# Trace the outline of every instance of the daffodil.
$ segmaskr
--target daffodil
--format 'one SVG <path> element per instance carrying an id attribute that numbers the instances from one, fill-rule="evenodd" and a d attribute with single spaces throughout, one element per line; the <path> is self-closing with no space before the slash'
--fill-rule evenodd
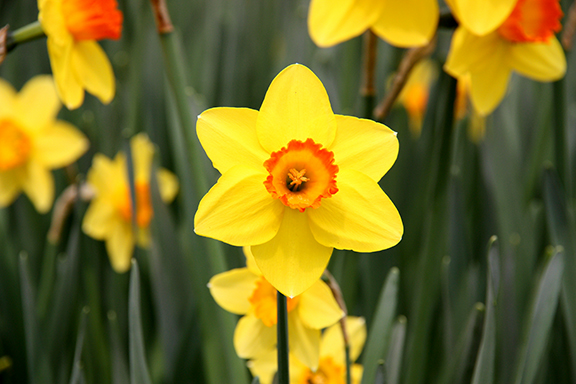
<path id="1" fill-rule="evenodd" d="M 50 170 L 63 167 L 74 162 L 87 150 L 89 143 L 85 136 L 71 124 L 55 119 L 61 107 L 52 77 L 48 76 L 36 76 L 28 82 L 18 94 L 9 83 L 0 78 L 0 207 L 4 207 L 12 203 L 23 190 L 39 212 L 44 213 L 50 210 L 54 197 L 54 181 Z"/>
<path id="2" fill-rule="evenodd" d="M 247 267 L 235 269 L 214 276 L 209 283 L 210 291 L 216 302 L 223 308 L 230 312 L 244 316 L 240 319 L 235 330 L 234 339 L 234 344 L 237 354 L 243 358 L 252 358 L 272 350 L 276 347 L 277 311 L 277 293 L 273 286 L 262 275 L 255 263 L 249 249 L 245 248 Z M 344 314 L 334 298 L 328 285 L 321 280 L 317 280 L 310 288 L 299 295 L 287 300 L 289 332 L 289 348 L 306 366 L 316 369 L 318 365 L 321 329 L 325 328 L 337 322 Z"/>
<path id="3" fill-rule="evenodd" d="M 304 364 L 294 355 L 290 354 L 289 366 L 290 384 L 346 384 L 346 365 L 344 343 L 340 322 L 327 329 L 323 334 L 320 347 L 320 357 L 318 369 L 312 370 Z M 366 337 L 366 330 L 364 318 L 350 316 L 346 318 L 346 326 L 350 347 L 350 355 L 351 363 L 355 362 L 363 348 Z M 253 376 L 258 376 L 261 384 L 271 384 L 277 368 L 276 353 L 268 353 L 250 361 L 248 365 Z M 351 364 L 351 383 L 357 384 L 361 382 L 363 367 L 358 364 Z"/>
<path id="4" fill-rule="evenodd" d="M 92 168 L 88 171 L 87 180 L 95 195 L 85 215 L 82 228 L 85 233 L 93 238 L 106 241 L 106 247 L 113 269 L 120 273 L 128 271 L 135 243 L 142 247 L 147 247 L 150 241 L 150 233 L 149 226 L 153 216 L 153 210 L 150 193 L 150 183 L 151 169 L 154 152 L 154 147 L 145 134 L 138 134 L 132 138 L 130 144 L 134 169 L 134 185 L 136 201 L 135 208 L 137 214 L 133 218 L 133 207 L 130 190 L 126 157 L 122 151 L 112 160 L 101 154 L 95 154 L 93 161 Z M 161 198 L 165 203 L 173 200 L 178 190 L 178 182 L 176 177 L 166 169 L 160 168 L 156 174 Z"/>
<path id="5" fill-rule="evenodd" d="M 560 20 L 562 13 L 558 0 L 519 0 L 507 18 L 493 31 L 483 36 L 475 34 L 462 25 L 454 33 L 445 68 L 448 73 L 459 79 L 466 75 L 470 75 L 470 91 L 472 103 L 481 116 L 491 113 L 501 101 L 505 94 L 510 76 L 513 71 L 537 81 L 554 81 L 563 77 L 566 70 L 566 59 L 561 46 L 554 34 L 561 29 Z M 464 16 L 461 9 L 456 15 L 460 18 Z"/>
<path id="6" fill-rule="evenodd" d="M 103 103 L 107 104 L 113 99 L 115 92 L 115 80 L 111 63 L 97 41 L 104 39 L 119 39 L 121 34 L 123 15 L 117 8 L 117 0 L 38 0 L 39 14 L 39 20 L 47 37 L 47 44 L 50 61 L 59 96 L 68 109 L 78 108 L 83 102 L 85 90 L 99 98 Z"/>
<path id="7" fill-rule="evenodd" d="M 475 0 L 446 0 L 446 3 L 449 5 L 458 21 L 468 30 L 474 34 L 479 35 L 485 35 L 497 29 L 509 16 L 518 1 L 519 0 L 485 0 L 481 1 Z"/>
<path id="8" fill-rule="evenodd" d="M 213 238 L 238 246 L 250 246 L 257 265 L 267 281 L 286 296 L 295 297 L 317 282 L 326 267 L 334 248 L 371 252 L 391 247 L 399 242 L 404 231 L 399 212 L 377 183 L 393 164 L 398 154 L 398 141 L 394 132 L 384 125 L 368 120 L 333 114 L 324 86 L 306 66 L 296 64 L 286 68 L 272 82 L 259 111 L 246 108 L 213 108 L 202 113 L 198 118 L 197 131 L 201 143 L 216 169 L 222 174 L 217 183 L 202 199 L 195 217 L 196 234 Z"/>
<path id="9" fill-rule="evenodd" d="M 428 43 L 435 33 L 439 16 L 439 9 L 437 0 L 406 0 L 402 1 L 390 0 L 311 0 L 308 17 L 308 27 L 310 35 L 315 44 L 321 47 L 327 47 L 335 45 L 357 36 L 370 29 L 377 35 L 392 45 L 400 47 L 422 46 Z"/>

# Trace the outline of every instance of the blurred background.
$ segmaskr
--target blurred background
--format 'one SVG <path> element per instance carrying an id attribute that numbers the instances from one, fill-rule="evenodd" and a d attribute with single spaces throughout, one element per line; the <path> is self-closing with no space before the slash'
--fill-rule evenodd
<path id="1" fill-rule="evenodd" d="M 380 183 L 401 214 L 406 230 L 400 245 L 371 255 L 335 250 L 328 268 L 340 284 L 349 314 L 366 318 L 369 334 L 367 348 L 359 360 L 370 373 L 363 382 L 400 383 L 576 383 L 576 233 L 574 223 L 576 148 L 576 83 L 573 51 L 566 52 L 568 67 L 565 78 L 555 83 L 540 83 L 513 75 L 505 100 L 481 122 L 465 106 L 461 114 L 454 113 L 455 99 L 467 97 L 442 70 L 453 29 L 439 28 L 437 45 L 429 60 L 436 72 L 426 87 L 429 96 L 419 132 L 411 129 L 410 114 L 398 104 L 382 122 L 399 133 L 400 153 L 396 163 Z M 58 117 L 77 126 L 90 140 L 90 149 L 74 165 L 55 171 L 57 197 L 73 183 L 83 183 L 96 152 L 111 157 L 128 146 L 129 137 L 145 131 L 157 148 L 155 163 L 177 174 L 182 188 L 174 203 L 166 206 L 153 195 L 152 245 L 147 249 L 134 249 L 139 272 L 114 273 L 102 242 L 84 235 L 80 226 L 89 202 L 78 199 L 60 229 L 59 240 L 46 240 L 54 212 L 39 215 L 24 194 L 0 212 L 0 383 L 248 383 L 253 381 L 244 363 L 232 349 L 232 334 L 237 317 L 216 306 L 205 285 L 214 274 L 245 265 L 242 250 L 194 235 L 192 218 L 199 199 L 219 176 L 195 139 L 194 129 L 182 122 L 168 77 L 172 68 L 157 31 L 149 1 L 118 0 L 125 19 L 121 40 L 100 42 L 112 62 L 117 83 L 116 98 L 105 106 L 90 94 L 78 110 L 61 109 Z M 372 118 L 365 112 L 372 101 L 361 95 L 363 38 L 359 37 L 331 48 L 317 48 L 308 37 L 307 20 L 309 1 L 251 0 L 170 0 L 168 5 L 175 31 L 187 105 L 193 117 L 214 106 L 259 108 L 270 82 L 287 65 L 298 62 L 307 66 L 324 82 L 335 113 Z M 19 90 L 34 75 L 51 73 L 45 38 L 17 46 L 0 67 L 0 76 Z M 405 51 L 378 40 L 375 103 L 381 101 Z M 37 20 L 38 8 L 35 0 L 0 0 L 0 24 L 16 29 Z M 201 161 L 203 175 L 191 170 L 189 158 Z M 565 15 L 572 2 L 561 1 Z"/>

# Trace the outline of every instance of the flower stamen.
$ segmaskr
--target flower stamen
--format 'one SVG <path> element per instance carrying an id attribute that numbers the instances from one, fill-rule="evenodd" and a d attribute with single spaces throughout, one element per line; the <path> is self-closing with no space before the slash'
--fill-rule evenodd
<path id="1" fill-rule="evenodd" d="M 297 171 L 297 170 L 293 168 L 289 170 L 288 176 L 291 180 L 287 188 L 294 192 L 299 190 L 300 186 L 305 182 L 309 181 L 309 178 L 303 176 L 306 172 L 306 169 L 302 169 L 301 171 Z"/>

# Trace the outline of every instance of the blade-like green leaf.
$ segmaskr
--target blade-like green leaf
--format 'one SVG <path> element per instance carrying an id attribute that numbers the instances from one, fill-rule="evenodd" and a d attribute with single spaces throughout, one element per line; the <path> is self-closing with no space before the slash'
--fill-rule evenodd
<path id="1" fill-rule="evenodd" d="M 36 383 L 36 372 L 37 368 L 36 363 L 38 352 L 37 348 L 40 344 L 38 338 L 38 327 L 35 310 L 36 306 L 35 297 L 28 270 L 28 257 L 25 251 L 21 251 L 19 258 L 19 271 L 21 288 L 22 304 L 24 317 L 26 349 L 27 353 L 27 362 L 29 379 L 31 383 Z"/>
<path id="2" fill-rule="evenodd" d="M 83 307 L 81 317 L 76 343 L 73 362 L 73 368 L 70 381 L 70 384 L 78 384 L 83 382 L 82 377 L 82 364 L 81 359 L 82 355 L 82 351 L 84 343 L 84 338 L 86 327 L 86 318 L 90 311 L 89 307 Z"/>
<path id="3" fill-rule="evenodd" d="M 140 303 L 140 281 L 138 265 L 134 258 L 132 261 L 132 265 L 130 278 L 129 299 L 129 345 L 130 367 L 130 384 L 152 384 L 146 360 L 145 346 L 142 329 Z"/>
<path id="4" fill-rule="evenodd" d="M 387 384 L 397 384 L 400 382 L 401 370 L 401 366 L 403 354 L 407 320 L 405 316 L 400 316 L 394 325 L 391 336 L 390 347 L 387 354 L 386 363 L 386 372 Z"/>

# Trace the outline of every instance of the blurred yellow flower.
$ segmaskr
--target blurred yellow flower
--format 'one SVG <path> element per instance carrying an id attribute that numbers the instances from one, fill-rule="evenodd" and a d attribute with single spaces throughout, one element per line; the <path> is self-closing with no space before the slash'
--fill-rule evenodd
<path id="1" fill-rule="evenodd" d="M 458 27 L 453 36 L 445 68 L 448 73 L 459 79 L 469 74 L 471 99 L 475 109 L 482 115 L 490 114 L 501 101 L 505 94 L 509 78 L 513 70 L 536 81 L 554 81 L 563 77 L 566 70 L 566 59 L 561 46 L 554 34 L 561 29 L 560 19 L 563 15 L 557 0 L 519 0 L 510 14 L 497 29 L 483 36 L 476 35 L 463 26 Z M 462 17 L 463 13 L 457 13 L 457 17 Z"/>
<path id="2" fill-rule="evenodd" d="M 117 8 L 117 0 L 38 0 L 39 14 L 39 20 L 47 37 L 47 44 L 50 61 L 59 96 L 68 109 L 78 108 L 83 102 L 85 90 L 99 98 L 103 103 L 107 104 L 113 99 L 115 92 L 115 81 L 111 63 L 97 41 L 104 39 L 119 39 L 121 34 L 123 15 Z"/>
<path id="3" fill-rule="evenodd" d="M 308 17 L 308 26 L 310 35 L 315 44 L 321 47 L 329 47 L 348 40 L 361 34 L 370 28 L 378 36 L 392 45 L 402 47 L 420 46 L 428 43 L 435 33 L 439 16 L 439 9 L 437 0 L 406 0 L 402 1 L 390 0 L 311 0 Z"/>
<path id="4" fill-rule="evenodd" d="M 290 384 L 346 384 L 346 366 L 344 344 L 340 322 L 327 329 L 323 334 L 320 347 L 320 357 L 318 369 L 312 370 L 300 361 L 291 352 L 289 363 Z M 352 364 L 357 359 L 361 352 L 366 338 L 366 330 L 364 318 L 348 316 L 346 320 L 346 327 L 349 339 L 350 349 L 350 357 Z M 261 384 L 271 384 L 277 368 L 276 353 L 267 353 L 250 361 L 248 365 L 253 376 L 258 376 Z M 360 384 L 364 367 L 358 364 L 351 365 L 351 383 Z"/>
<path id="5" fill-rule="evenodd" d="M 145 134 L 138 134 L 131 139 L 130 144 L 134 168 L 134 182 L 136 202 L 135 206 L 136 210 L 135 227 L 133 227 L 133 215 L 126 158 L 124 152 L 119 152 L 113 160 L 101 154 L 95 154 L 92 166 L 87 175 L 87 182 L 96 194 L 85 215 L 82 228 L 86 234 L 96 239 L 106 241 L 106 247 L 113 269 L 119 273 L 126 272 L 129 268 L 135 243 L 142 247 L 147 247 L 150 241 L 149 225 L 153 216 L 153 210 L 150 193 L 150 178 L 154 149 L 153 145 Z M 175 175 L 165 169 L 159 169 L 156 174 L 161 197 L 164 202 L 169 202 L 173 200 L 178 190 L 178 181 Z"/>
<path id="6" fill-rule="evenodd" d="M 234 343 L 237 354 L 243 358 L 252 358 L 274 349 L 276 345 L 277 301 L 277 291 L 264 277 L 254 262 L 253 256 L 246 246 L 245 253 L 247 260 L 247 267 L 235 269 L 214 276 L 209 283 L 210 292 L 217 303 L 226 310 L 235 314 L 244 315 L 239 321 L 234 334 Z M 318 366 L 321 330 L 337 322 L 344 314 L 334 298 L 328 285 L 321 280 L 317 280 L 310 288 L 294 298 L 287 298 L 289 337 L 289 348 L 305 365 L 315 370 Z"/>
<path id="7" fill-rule="evenodd" d="M 511 13 L 518 0 L 485 0 L 481 1 L 475 0 L 445 0 L 452 10 L 457 20 L 468 30 L 474 34 L 479 35 L 484 35 L 492 32 L 502 24 Z"/>
<path id="8" fill-rule="evenodd" d="M 399 242 L 403 233 L 402 221 L 394 205 L 377 183 L 393 164 L 398 154 L 398 142 L 395 132 L 375 121 L 333 114 L 327 94 L 320 80 L 305 66 L 296 64 L 286 68 L 272 82 L 259 111 L 245 108 L 214 108 L 201 113 L 197 123 L 198 137 L 214 166 L 222 175 L 216 184 L 202 199 L 195 217 L 195 230 L 197 234 L 217 239 L 238 246 L 250 246 L 260 271 L 273 286 L 289 298 L 299 295 L 319 279 L 329 261 L 333 248 L 350 249 L 361 252 L 371 252 L 391 247 Z"/>
<path id="9" fill-rule="evenodd" d="M 28 82 L 18 94 L 9 83 L 0 78 L 0 207 L 4 207 L 12 203 L 23 190 L 39 212 L 44 213 L 50 210 L 54 197 L 54 181 L 50 170 L 63 167 L 75 161 L 87 150 L 89 143 L 85 136 L 71 124 L 55 119 L 61 107 L 52 77 L 48 76 L 36 76 Z"/>

